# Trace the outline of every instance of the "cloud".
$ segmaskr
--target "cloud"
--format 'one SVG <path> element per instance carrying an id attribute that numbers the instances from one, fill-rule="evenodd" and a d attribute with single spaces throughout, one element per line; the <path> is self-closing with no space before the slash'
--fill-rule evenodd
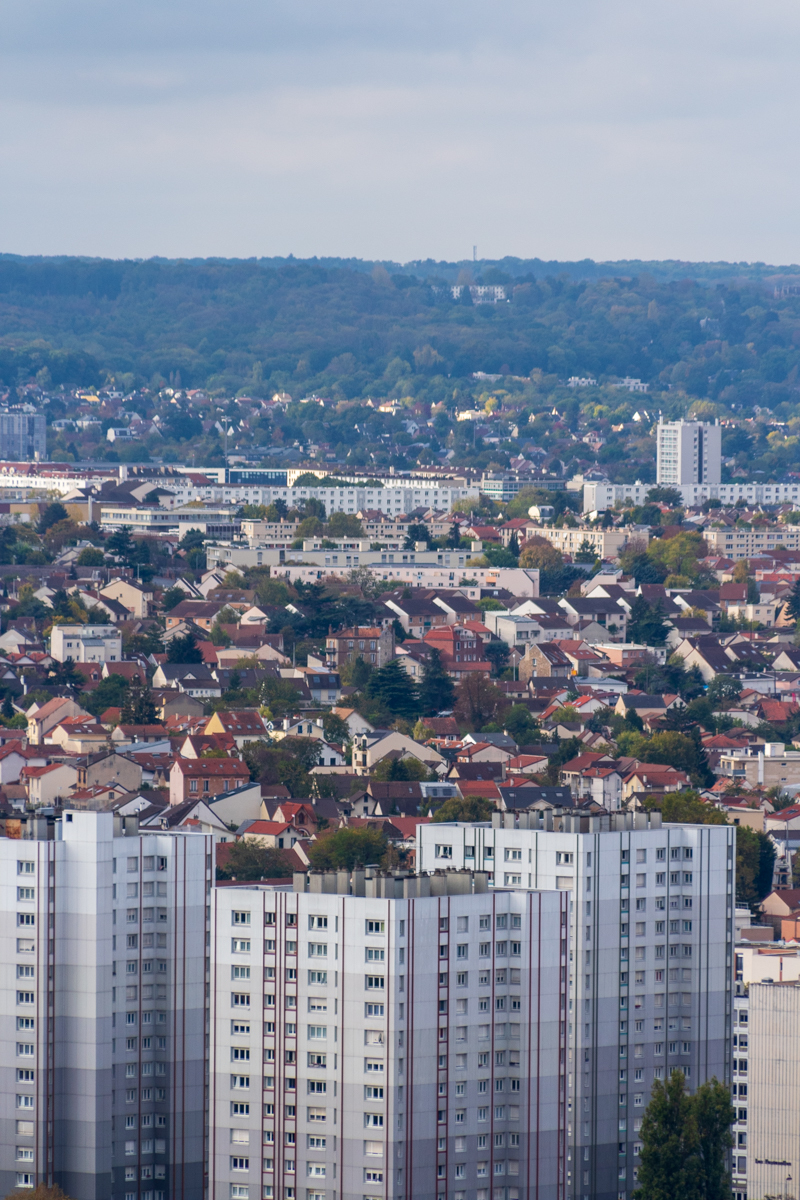
<path id="1" fill-rule="evenodd" d="M 5 251 L 126 256 L 336 254 L 402 259 L 469 256 L 474 242 L 484 256 L 721 258 L 797 261 L 793 196 L 800 182 L 791 149 L 800 108 L 796 75 L 800 14 L 786 2 L 641 4 L 580 0 L 560 5 L 539 2 L 459 3 L 272 2 L 138 3 L 5 0 L 0 6 L 4 34 L 0 54 L 0 205 Z"/>

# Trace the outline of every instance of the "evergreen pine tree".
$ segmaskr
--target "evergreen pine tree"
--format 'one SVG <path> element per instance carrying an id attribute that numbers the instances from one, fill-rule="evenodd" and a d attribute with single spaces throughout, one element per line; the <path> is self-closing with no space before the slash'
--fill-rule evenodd
<path id="1" fill-rule="evenodd" d="M 121 724 L 144 725 L 151 725 L 157 723 L 156 711 L 148 689 L 138 678 L 134 678 L 127 689 L 125 699 L 122 707 Z"/>
<path id="2" fill-rule="evenodd" d="M 800 620 L 800 577 L 793 586 L 787 602 L 787 612 L 794 620 Z"/>
<path id="3" fill-rule="evenodd" d="M 393 716 L 412 720 L 420 709 L 414 682 L 404 669 L 399 659 L 395 658 L 371 674 L 365 690 L 370 698 L 381 701 Z"/>
<path id="4" fill-rule="evenodd" d="M 454 683 L 442 664 L 440 651 L 434 648 L 431 652 L 429 660 L 424 664 L 419 691 L 419 703 L 424 714 L 429 715 L 434 715 L 441 710 L 452 708 L 454 701 L 455 690 Z"/>
<path id="5" fill-rule="evenodd" d="M 192 664 L 198 664 L 203 662 L 202 652 L 197 646 L 197 639 L 190 629 L 185 635 L 173 637 L 167 645 L 167 659 L 168 663 Z"/>

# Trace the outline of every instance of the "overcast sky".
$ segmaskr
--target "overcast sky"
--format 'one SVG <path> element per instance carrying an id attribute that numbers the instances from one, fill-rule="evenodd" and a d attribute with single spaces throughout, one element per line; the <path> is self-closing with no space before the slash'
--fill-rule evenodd
<path id="1" fill-rule="evenodd" d="M 340 255 L 401 260 L 480 256 L 725 259 L 800 262 L 798 125 L 800 8 L 782 0 L 399 0 L 0 0 L 0 252 L 132 256 Z"/>

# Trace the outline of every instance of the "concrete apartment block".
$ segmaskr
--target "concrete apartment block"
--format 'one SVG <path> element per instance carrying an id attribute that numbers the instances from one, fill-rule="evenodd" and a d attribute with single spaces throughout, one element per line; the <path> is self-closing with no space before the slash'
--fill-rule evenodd
<path id="1" fill-rule="evenodd" d="M 490 885 L 501 889 L 556 889 L 568 896 L 572 948 L 568 1004 L 568 1127 L 567 1196 L 594 1200 L 627 1200 L 636 1184 L 640 1126 L 652 1083 L 680 1066 L 692 1088 L 711 1076 L 730 1082 L 735 832 L 732 827 L 661 825 L 659 814 L 614 813 L 601 818 L 550 811 L 527 814 L 497 814 L 491 824 L 438 824 L 418 827 L 418 870 L 482 868 L 491 872 Z"/>
<path id="2" fill-rule="evenodd" d="M 796 1194 L 800 1157 L 797 1131 L 800 1126 L 800 983 L 796 980 L 781 982 L 770 980 L 749 985 L 749 1098 L 747 1195 L 754 1197 L 779 1196 L 787 1198 Z"/>
<path id="3" fill-rule="evenodd" d="M 205 956 L 207 895 L 211 885 L 211 838 L 201 834 L 138 833 L 136 821 L 102 813 L 66 811 L 59 822 L 30 818 L 22 840 L 0 839 L 0 987 L 4 993 L 0 1021 L 0 1190 L 57 1182 L 73 1200 L 155 1200 L 202 1195 L 205 1140 L 204 1042 L 206 1029 Z"/>
<path id="4" fill-rule="evenodd" d="M 425 1200 L 554 1200 L 563 1195 L 567 1124 L 567 894 L 487 890 L 484 874 L 467 872 L 429 877 L 383 875 L 369 870 L 296 877 L 296 891 L 256 884 L 215 889 L 212 900 L 212 939 L 209 1200 L 384 1200 L 399 1196 Z"/>
<path id="5" fill-rule="evenodd" d="M 714 424 L 696 421 L 665 421 L 660 417 L 657 429 L 657 480 L 659 485 L 711 485 L 721 483 L 721 429 L 718 421 Z"/>

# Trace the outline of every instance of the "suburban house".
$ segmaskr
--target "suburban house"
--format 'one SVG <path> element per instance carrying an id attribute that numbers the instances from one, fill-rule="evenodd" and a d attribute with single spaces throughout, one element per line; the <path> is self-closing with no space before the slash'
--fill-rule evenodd
<path id="1" fill-rule="evenodd" d="M 374 626 L 358 626 L 341 630 L 336 633 L 329 633 L 326 642 L 326 653 L 329 666 L 337 668 L 358 657 L 376 668 L 380 668 L 390 661 L 394 654 L 394 634 L 392 625 L 384 627 Z"/>
<path id="2" fill-rule="evenodd" d="M 249 710 L 223 710 L 215 713 L 210 716 L 204 730 L 205 734 L 223 734 L 233 739 L 236 745 L 240 750 L 248 741 L 267 741 L 269 737 L 264 720 L 256 709 Z"/>
<path id="3" fill-rule="evenodd" d="M 76 767 L 66 763 L 53 763 L 45 766 L 27 766 L 21 771 L 20 782 L 27 787 L 29 803 L 35 807 L 52 805 L 68 798 L 77 778 Z"/>
<path id="4" fill-rule="evenodd" d="M 174 805 L 198 797 L 208 800 L 209 798 L 250 782 L 250 773 L 246 764 L 238 759 L 202 759 L 196 760 L 177 758 L 170 772 L 170 804 Z"/>
<path id="5" fill-rule="evenodd" d="M 76 761 L 77 773 L 76 786 L 81 789 L 85 789 L 112 784 L 119 784 L 127 791 L 135 791 L 142 787 L 143 767 L 134 759 L 115 752 L 88 754 L 87 756 Z"/>
<path id="6" fill-rule="evenodd" d="M 153 601 L 154 595 L 153 591 L 136 582 L 122 579 L 116 577 L 99 590 L 101 596 L 115 601 L 123 606 L 130 614 L 139 619 L 146 619 L 149 614 L 149 607 Z"/>
<path id="7" fill-rule="evenodd" d="M 46 735 L 64 719 L 68 717 L 81 717 L 88 721 L 94 721 L 92 715 L 84 710 L 73 700 L 61 697 L 57 697 L 42 705 L 32 705 L 27 714 L 28 723 L 27 736 L 29 745 L 39 745 L 43 743 Z"/>
<path id="8" fill-rule="evenodd" d="M 573 674 L 572 664 L 563 651 L 553 644 L 529 644 L 526 648 L 525 655 L 519 664 L 519 679 L 526 681 L 535 677 L 568 678 Z"/>
<path id="9" fill-rule="evenodd" d="M 390 754 L 398 758 L 413 757 L 424 763 L 429 770 L 435 770 L 445 762 L 444 758 L 429 746 L 419 744 L 412 739 L 396 731 L 377 730 L 369 734 L 360 735 L 353 743 L 353 768 L 355 773 L 361 775 L 368 774 L 375 765 Z"/>
<path id="10" fill-rule="evenodd" d="M 487 676 L 491 674 L 492 663 L 484 657 L 484 644 L 482 638 L 476 636 L 475 632 L 460 625 L 444 625 L 430 630 L 424 637 L 425 645 L 439 651 L 443 667 L 453 679 L 458 680 L 468 675 L 477 673 Z"/>

